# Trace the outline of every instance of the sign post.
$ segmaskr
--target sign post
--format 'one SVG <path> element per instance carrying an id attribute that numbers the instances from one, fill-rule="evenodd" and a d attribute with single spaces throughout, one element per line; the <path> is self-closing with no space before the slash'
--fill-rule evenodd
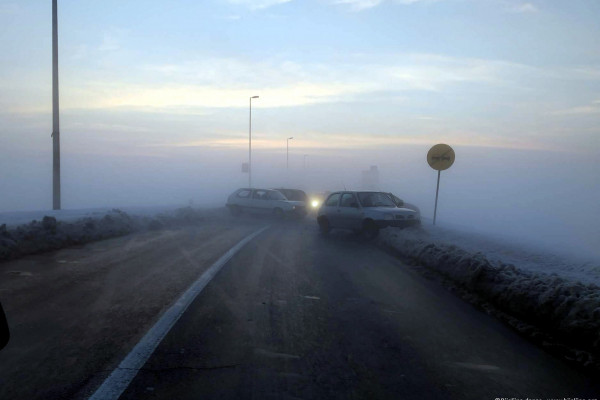
<path id="1" fill-rule="evenodd" d="M 436 224 L 437 208 L 439 189 L 441 171 L 447 169 L 454 164 L 455 156 L 454 150 L 449 146 L 445 144 L 436 144 L 427 152 L 427 161 L 431 168 L 438 171 L 436 192 L 434 213 L 433 222 L 434 226 Z"/>

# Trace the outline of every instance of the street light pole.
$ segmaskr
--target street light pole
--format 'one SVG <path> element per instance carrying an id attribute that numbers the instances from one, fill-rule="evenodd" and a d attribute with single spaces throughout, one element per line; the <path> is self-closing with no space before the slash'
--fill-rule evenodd
<path id="1" fill-rule="evenodd" d="M 52 0 L 52 69 L 53 73 L 52 78 L 53 98 L 53 130 L 51 136 L 53 140 L 53 210 L 61 210 L 60 158 L 60 143 L 59 120 L 59 105 L 58 82 L 58 41 L 57 0 Z"/>
<path id="2" fill-rule="evenodd" d="M 293 137 L 288 137 L 286 143 L 287 144 L 286 151 L 286 168 L 289 172 L 289 140 L 293 139 Z"/>
<path id="3" fill-rule="evenodd" d="M 252 130 L 252 99 L 255 98 L 259 98 L 258 94 L 249 98 L 249 104 L 250 102 L 249 111 L 249 162 L 248 167 L 249 181 L 249 188 L 253 187 L 252 186 L 252 167 L 251 146 L 251 142 L 252 138 L 251 134 Z"/>
<path id="4" fill-rule="evenodd" d="M 303 157 L 303 169 L 306 170 L 306 160 L 308 156 L 308 154 L 305 154 Z"/>

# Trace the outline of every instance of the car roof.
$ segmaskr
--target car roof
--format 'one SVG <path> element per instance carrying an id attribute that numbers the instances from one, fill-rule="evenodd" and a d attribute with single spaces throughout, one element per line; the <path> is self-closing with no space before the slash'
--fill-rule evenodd
<path id="1" fill-rule="evenodd" d="M 303 192 L 304 194 L 304 191 L 300 189 L 283 188 L 274 188 L 271 190 L 283 190 L 290 191 Z"/>
<path id="2" fill-rule="evenodd" d="M 366 191 L 358 190 L 341 190 L 343 191 L 339 191 L 331 192 L 330 195 L 344 193 L 374 193 L 391 194 L 388 192 L 380 191 L 376 191 L 370 190 L 372 191 L 364 190 Z"/>

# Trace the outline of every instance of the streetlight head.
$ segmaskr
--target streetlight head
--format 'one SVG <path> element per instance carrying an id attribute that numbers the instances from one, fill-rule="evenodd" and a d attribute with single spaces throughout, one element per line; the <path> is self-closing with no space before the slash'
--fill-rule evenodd
<path id="1" fill-rule="evenodd" d="M 257 95 L 253 96 L 250 98 L 259 98 L 259 96 Z"/>
<path id="2" fill-rule="evenodd" d="M 289 137 L 288 140 L 290 140 L 294 138 L 295 137 Z"/>

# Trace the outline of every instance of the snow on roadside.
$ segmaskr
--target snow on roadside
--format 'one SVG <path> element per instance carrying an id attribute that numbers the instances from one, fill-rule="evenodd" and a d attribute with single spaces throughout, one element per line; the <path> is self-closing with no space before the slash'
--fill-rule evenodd
<path id="1" fill-rule="evenodd" d="M 511 240 L 505 237 L 498 236 L 494 237 L 488 233 L 476 233 L 468 231 L 461 227 L 423 225 L 421 233 L 437 242 L 456 246 L 470 252 L 482 252 L 490 261 L 502 262 L 516 265 L 521 269 L 538 273 L 553 274 L 584 283 L 593 283 L 600 286 L 600 259 L 590 254 L 580 255 L 575 255 L 569 252 L 566 246 L 543 247 L 536 242 L 526 243 L 522 240 Z"/>
<path id="2" fill-rule="evenodd" d="M 27 224 L 35 220 L 41 221 L 45 216 L 54 217 L 57 221 L 70 222 L 85 218 L 92 218 L 97 219 L 109 214 L 113 211 L 113 208 L 88 208 L 90 209 L 56 210 L 22 211 L 12 212 L 0 212 L 0 225 L 4 224 L 8 227 Z M 156 207 L 127 207 L 119 209 L 131 215 L 144 216 L 152 216 L 179 208 L 175 206 L 158 206 Z"/>
<path id="3" fill-rule="evenodd" d="M 49 212 L 37 213 L 12 213 L 6 218 L 8 213 L 4 213 L 4 220 L 0 219 L 0 262 L 21 257 L 25 255 L 39 253 L 124 235 L 141 230 L 154 230 L 177 225 L 198 223 L 210 216 L 215 216 L 220 213 L 216 210 L 204 210 L 187 207 L 175 209 L 134 209 L 135 215 L 131 215 L 119 209 L 105 210 L 107 209 Z M 24 219 L 32 222 L 18 224 Z M 39 218 L 31 220 L 32 215 Z"/>
<path id="4" fill-rule="evenodd" d="M 389 230 L 382 231 L 379 242 L 402 256 L 413 260 L 420 265 L 435 271 L 469 292 L 475 294 L 502 312 L 553 335 L 561 343 L 582 351 L 576 351 L 570 356 L 585 365 L 598 367 L 600 356 L 600 307 L 599 264 L 591 261 L 587 263 L 576 262 L 570 263 L 565 257 L 543 254 L 516 244 L 498 242 L 468 233 L 430 226 L 417 229 Z"/>

